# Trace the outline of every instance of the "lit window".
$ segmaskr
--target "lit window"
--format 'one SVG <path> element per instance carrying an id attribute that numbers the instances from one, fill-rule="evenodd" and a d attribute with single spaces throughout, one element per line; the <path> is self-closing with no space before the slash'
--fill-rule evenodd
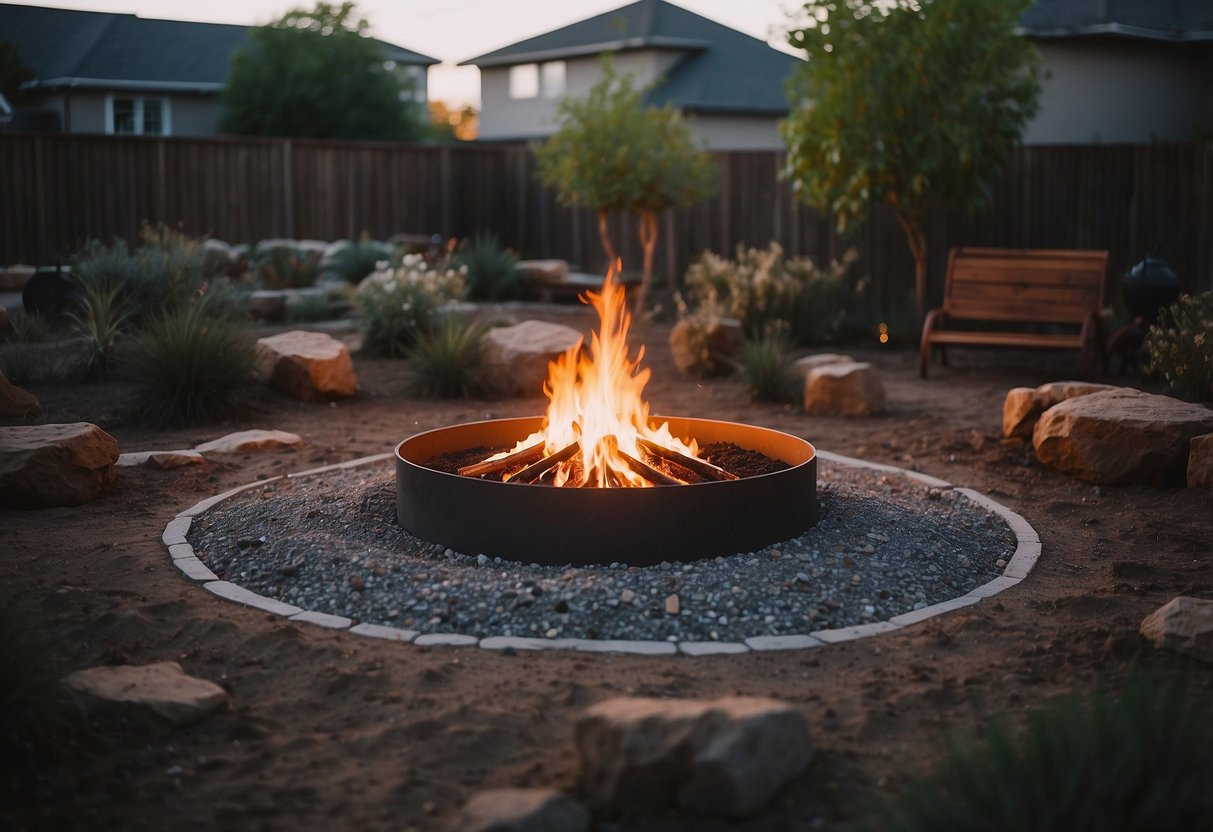
<path id="1" fill-rule="evenodd" d="M 562 96 L 565 91 L 565 61 L 555 61 L 541 64 L 541 86 L 543 96 L 547 98 L 556 98 Z"/>
<path id="2" fill-rule="evenodd" d="M 157 98 L 137 97 L 108 97 L 107 102 L 107 132 L 116 135 L 167 135 L 171 134 L 170 123 L 170 104 L 167 99 Z"/>
<path id="3" fill-rule="evenodd" d="M 510 67 L 509 76 L 509 96 L 514 99 L 536 98 L 539 93 L 539 68 L 537 64 L 523 64 Z"/>

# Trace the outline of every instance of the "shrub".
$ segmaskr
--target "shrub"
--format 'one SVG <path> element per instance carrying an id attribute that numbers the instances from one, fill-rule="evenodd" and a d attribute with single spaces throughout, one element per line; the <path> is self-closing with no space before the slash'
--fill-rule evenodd
<path id="1" fill-rule="evenodd" d="M 324 271 L 336 274 L 347 283 L 355 284 L 379 268 L 380 263 L 389 262 L 395 257 L 395 251 L 389 244 L 368 240 L 358 240 L 340 249 L 323 263 Z"/>
<path id="2" fill-rule="evenodd" d="M 206 299 L 192 305 L 168 310 L 149 321 L 123 354 L 122 371 L 139 389 L 138 415 L 157 425 L 193 423 L 215 416 L 231 408 L 251 371 L 252 353 L 244 327 L 232 319 L 215 315 L 207 309 Z"/>
<path id="3" fill-rule="evenodd" d="M 849 267 L 857 259 L 854 250 L 848 251 L 841 261 L 821 270 L 808 258 L 785 258 L 781 247 L 773 241 L 766 250 L 738 247 L 736 260 L 729 260 L 707 251 L 687 272 L 684 283 L 690 301 L 688 314 L 711 318 L 734 318 L 741 321 L 748 336 L 759 339 L 773 323 L 782 322 L 795 340 L 821 343 L 835 339 L 865 285 L 863 281 L 853 284 L 846 278 Z"/>
<path id="4" fill-rule="evenodd" d="M 309 294 L 294 299 L 286 304 L 285 311 L 285 318 L 288 323 L 305 323 L 328 320 L 332 317 L 332 304 L 327 296 L 323 294 Z"/>
<path id="5" fill-rule="evenodd" d="M 303 288 L 313 286 L 318 278 L 321 254 L 313 251 L 305 251 L 293 245 L 281 244 L 263 247 L 258 245 L 251 258 L 251 268 L 255 283 L 262 288 L 274 289 Z"/>
<path id="6" fill-rule="evenodd" d="M 416 338 L 410 360 L 413 373 L 412 392 L 425 397 L 450 398 L 469 396 L 480 387 L 480 343 L 486 329 L 483 325 L 462 321 L 458 315 L 445 315 L 442 321 Z"/>
<path id="7" fill-rule="evenodd" d="M 1002 723 L 991 726 L 982 745 L 954 747 L 933 773 L 908 785 L 900 797 L 887 806 L 875 828 L 885 832 L 944 832 L 1049 830 L 1182 830 L 1206 828 L 1213 817 L 1213 749 L 1206 740 L 1212 713 L 1207 699 L 1181 689 L 1136 683 L 1117 695 L 1076 696 L 1033 714 L 1027 731 L 1020 736 Z"/>
<path id="8" fill-rule="evenodd" d="M 0 750 L 27 748 L 45 733 L 61 726 L 68 713 L 68 701 L 61 683 L 63 674 L 57 659 L 58 645 L 43 628 L 27 600 L 12 590 L 5 590 L 0 596 Z"/>
<path id="9" fill-rule="evenodd" d="M 400 268 L 377 271 L 362 283 L 355 298 L 355 306 L 364 334 L 363 350 L 368 354 L 398 357 L 407 354 L 420 334 L 430 329 L 445 306 L 463 298 L 465 267 L 456 267 L 446 258 L 430 266 L 420 254 L 404 255 Z"/>
<path id="10" fill-rule="evenodd" d="M 121 287 L 113 283 L 90 279 L 78 281 L 80 292 L 76 299 L 76 307 L 67 313 L 74 332 L 84 341 L 84 374 L 86 378 L 107 376 L 112 363 L 119 338 L 124 331 L 129 317 L 129 310 L 121 295 Z"/>
<path id="11" fill-rule="evenodd" d="M 53 319 L 36 313 L 25 312 L 11 317 L 7 342 L 0 347 L 0 372 L 15 385 L 26 386 L 37 378 L 55 377 L 71 360 L 70 350 L 49 346 L 59 340 L 62 334 Z"/>
<path id="12" fill-rule="evenodd" d="M 467 268 L 467 289 L 469 298 L 480 300 L 494 300 L 526 297 L 530 289 L 530 276 L 517 267 L 517 258 L 512 251 L 502 248 L 495 234 L 478 233 L 461 247 L 458 257 L 461 264 Z"/>
<path id="13" fill-rule="evenodd" d="M 795 398 L 795 389 L 789 373 L 791 362 L 791 343 L 783 327 L 775 326 L 758 338 L 747 339 L 742 349 L 739 370 L 755 398 L 764 401 L 787 401 Z"/>
<path id="14" fill-rule="evenodd" d="M 1213 399 L 1213 292 L 1205 292 L 1199 295 L 1185 295 L 1167 309 L 1161 311 L 1157 323 L 1151 326 L 1147 338 L 1151 369 L 1163 376 L 1177 395 L 1191 401 L 1205 401 Z"/>

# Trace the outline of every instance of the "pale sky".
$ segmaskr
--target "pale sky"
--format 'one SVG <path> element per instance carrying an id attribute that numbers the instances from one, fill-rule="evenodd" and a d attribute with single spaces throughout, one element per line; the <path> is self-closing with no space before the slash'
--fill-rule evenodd
<path id="1" fill-rule="evenodd" d="M 357 8 L 369 21 L 376 37 L 442 60 L 429 71 L 429 98 L 454 105 L 479 104 L 479 79 L 476 67 L 455 67 L 458 62 L 627 4 L 630 0 L 395 0 L 360 0 Z M 5 0 L 19 4 L 113 12 L 131 12 L 143 17 L 245 24 L 265 23 L 293 7 L 313 7 L 313 0 L 204 0 L 194 3 L 153 0 Z M 675 4 L 764 40 L 775 47 L 791 52 L 784 37 L 790 14 L 801 6 L 794 0 L 678 0 Z"/>

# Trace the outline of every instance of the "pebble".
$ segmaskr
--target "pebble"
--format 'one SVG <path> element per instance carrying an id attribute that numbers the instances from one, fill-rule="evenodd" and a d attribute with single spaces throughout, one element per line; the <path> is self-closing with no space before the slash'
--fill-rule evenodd
<path id="1" fill-rule="evenodd" d="M 486 553 L 462 555 L 445 546 L 417 540 L 394 523 L 395 484 L 392 471 L 356 470 L 282 481 L 272 498 L 250 491 L 212 508 L 187 536 L 200 557 L 221 578 L 307 609 L 426 632 L 612 639 L 741 641 L 751 636 L 791 634 L 881 620 L 954 598 L 998 576 L 1015 550 L 1015 538 L 1002 521 L 948 488 L 927 492 L 894 475 L 867 472 L 823 463 L 819 471 L 819 524 L 806 533 L 753 553 L 638 568 L 622 562 L 581 568 L 519 564 Z M 274 538 L 248 535 L 274 522 Z"/>

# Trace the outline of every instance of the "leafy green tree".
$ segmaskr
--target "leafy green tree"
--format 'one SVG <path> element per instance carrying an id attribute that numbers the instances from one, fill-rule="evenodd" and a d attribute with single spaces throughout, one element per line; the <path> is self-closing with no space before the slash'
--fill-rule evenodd
<path id="1" fill-rule="evenodd" d="M 697 146 L 690 128 L 669 104 L 663 107 L 645 106 L 643 89 L 637 87 L 631 74 L 617 75 L 608 56 L 604 56 L 602 79 L 581 97 L 566 96 L 558 106 L 559 129 L 535 151 L 543 184 L 557 189 L 561 204 L 585 206 L 598 212 L 598 230 L 604 250 L 612 265 L 618 257 L 608 234 L 608 212 L 621 210 L 637 214 L 644 261 L 641 285 L 635 299 L 635 311 L 642 312 L 651 282 L 653 258 L 658 235 L 658 214 L 668 207 L 686 207 L 710 195 L 715 185 L 716 168 L 711 156 Z"/>
<path id="2" fill-rule="evenodd" d="M 788 35 L 790 44 L 808 53 L 788 89 L 794 110 L 781 128 L 789 147 L 787 173 L 799 198 L 835 216 L 840 230 L 862 221 L 869 202 L 889 203 L 903 229 L 915 263 L 915 289 L 919 314 L 927 307 L 927 244 L 922 220 L 929 202 L 973 211 L 989 199 L 992 180 L 1036 111 L 1039 91 L 1038 57 L 1034 46 L 1013 31 L 1029 0 L 810 0 L 805 4 L 813 23 Z"/>
<path id="3" fill-rule="evenodd" d="M 0 37 L 0 91 L 10 103 L 15 105 L 20 94 L 20 88 L 21 84 L 34 78 L 36 73 L 24 64 L 18 49 L 14 44 Z"/>
<path id="4" fill-rule="evenodd" d="M 407 86 L 386 65 L 380 46 L 367 35 L 368 22 L 357 15 L 354 2 L 343 2 L 339 7 L 321 1 L 310 11 L 294 9 L 268 25 L 250 30 L 249 44 L 234 55 L 229 79 L 220 96 L 224 111 L 220 126 L 224 132 L 236 134 L 349 139 L 416 140 L 422 136 L 424 128 L 418 106 L 406 101 Z"/>

